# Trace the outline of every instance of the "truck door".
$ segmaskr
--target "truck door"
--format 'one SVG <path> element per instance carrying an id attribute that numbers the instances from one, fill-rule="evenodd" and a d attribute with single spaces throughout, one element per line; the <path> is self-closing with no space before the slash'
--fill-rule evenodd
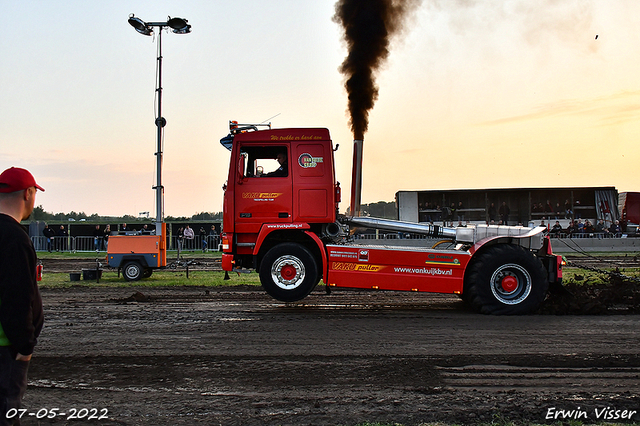
<path id="1" fill-rule="evenodd" d="M 290 150 L 288 145 L 268 146 L 259 146 L 250 144 L 240 146 L 238 164 L 244 163 L 244 171 L 238 176 L 235 200 L 235 209 L 236 233 L 258 233 L 263 223 L 290 223 L 292 219 L 292 178 L 290 168 Z"/>
<path id="2" fill-rule="evenodd" d="M 334 192 L 335 194 L 333 167 L 329 142 L 315 142 L 293 143 L 293 158 L 295 162 L 292 168 L 294 179 L 294 192 L 293 196 L 294 216 L 294 221 L 314 223 L 326 223 L 335 221 L 334 204 Z"/>

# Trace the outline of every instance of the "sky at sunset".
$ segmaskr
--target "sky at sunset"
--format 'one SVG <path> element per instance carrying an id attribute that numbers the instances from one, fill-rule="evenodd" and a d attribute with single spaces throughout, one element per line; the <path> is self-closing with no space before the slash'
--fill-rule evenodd
<path id="1" fill-rule="evenodd" d="M 0 45 L 0 170 L 13 166 L 28 168 L 47 192 L 39 193 L 35 203 L 50 212 L 82 212 L 107 216 L 155 212 L 155 163 L 156 137 L 154 98 L 157 38 L 140 35 L 126 22 L 131 12 L 145 21 L 165 21 L 168 15 L 186 18 L 193 27 L 189 35 L 163 34 L 163 115 L 166 119 L 163 174 L 166 215 L 181 216 L 222 210 L 222 188 L 227 176 L 229 153 L 218 141 L 228 133 L 228 120 L 257 123 L 270 119 L 274 127 L 327 127 L 339 148 L 336 154 L 337 175 L 345 195 L 350 189 L 352 139 L 347 116 L 347 99 L 339 67 L 346 54 L 340 27 L 333 20 L 334 0 L 138 1 L 18 1 L 0 0 L 4 23 Z M 423 0 L 392 44 L 390 56 L 378 74 L 379 97 L 371 113 L 365 137 L 362 202 L 391 201 L 398 190 L 589 186 L 614 186 L 620 191 L 640 191 L 640 0 Z M 341 212 L 348 208 L 348 195 L 343 197 Z"/>

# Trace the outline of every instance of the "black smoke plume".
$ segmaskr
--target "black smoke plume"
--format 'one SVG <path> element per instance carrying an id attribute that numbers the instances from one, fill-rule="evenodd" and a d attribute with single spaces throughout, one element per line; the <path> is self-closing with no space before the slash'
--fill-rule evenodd
<path id="1" fill-rule="evenodd" d="M 339 0 L 335 6 L 335 13 L 333 20 L 341 25 L 344 30 L 344 38 L 348 48 L 348 54 L 340 68 L 340 72 L 346 77 L 345 85 L 348 95 L 348 108 L 350 116 L 350 123 L 355 139 L 362 140 L 368 128 L 368 119 L 369 113 L 378 97 L 378 88 L 375 81 L 375 74 L 389 54 L 390 38 L 401 30 L 406 16 L 411 11 L 419 4 L 421 0 Z"/>

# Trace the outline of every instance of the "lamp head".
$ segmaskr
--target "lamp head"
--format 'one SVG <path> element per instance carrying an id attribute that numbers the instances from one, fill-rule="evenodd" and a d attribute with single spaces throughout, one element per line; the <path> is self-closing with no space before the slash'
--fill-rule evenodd
<path id="1" fill-rule="evenodd" d="M 128 21 L 131 26 L 139 33 L 148 36 L 152 34 L 152 30 L 150 29 L 146 23 L 139 18 L 135 17 L 133 13 L 129 17 Z"/>
<path id="2" fill-rule="evenodd" d="M 172 18 L 168 16 L 167 25 L 172 28 L 173 32 L 177 34 L 186 34 L 191 32 L 191 25 L 189 25 L 187 20 L 182 18 L 176 17 Z"/>

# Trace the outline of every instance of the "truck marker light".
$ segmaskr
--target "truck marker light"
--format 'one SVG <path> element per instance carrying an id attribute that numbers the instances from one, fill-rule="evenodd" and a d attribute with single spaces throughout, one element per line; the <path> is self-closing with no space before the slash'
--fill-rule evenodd
<path id="1" fill-rule="evenodd" d="M 373 287 L 371 288 L 376 290 L 380 288 L 377 286 L 371 286 Z"/>
<path id="2" fill-rule="evenodd" d="M 420 291 L 416 288 L 412 288 L 411 291 L 416 292 Z"/>

